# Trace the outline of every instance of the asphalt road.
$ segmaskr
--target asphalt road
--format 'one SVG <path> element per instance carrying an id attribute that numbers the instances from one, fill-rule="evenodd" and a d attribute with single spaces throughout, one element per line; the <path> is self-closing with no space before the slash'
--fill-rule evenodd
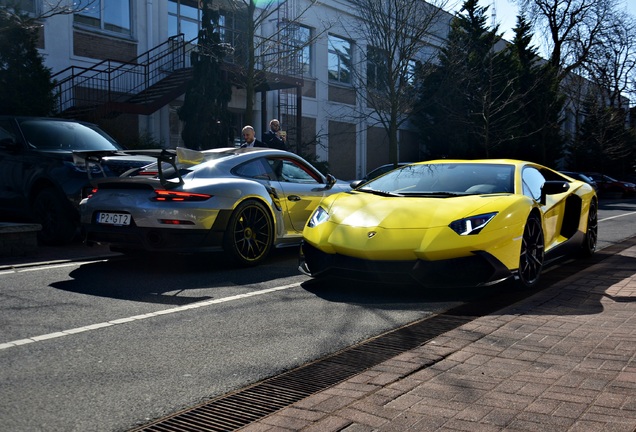
<path id="1" fill-rule="evenodd" d="M 276 252 L 267 265 L 252 269 L 239 269 L 228 265 L 220 254 L 139 259 L 118 258 L 83 262 L 59 263 L 0 271 L 0 431 L 122 431 L 321 357 L 391 329 L 485 295 L 493 295 L 499 287 L 482 290 L 425 291 L 413 286 L 371 286 L 353 283 L 315 283 L 297 272 L 295 248 Z M 619 242 L 636 234 L 636 200 L 602 201 L 599 214 L 600 248 Z"/>

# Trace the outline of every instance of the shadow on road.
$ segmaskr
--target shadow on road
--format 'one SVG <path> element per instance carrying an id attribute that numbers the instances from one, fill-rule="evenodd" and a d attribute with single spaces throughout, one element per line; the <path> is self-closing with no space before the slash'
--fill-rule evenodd
<path id="1" fill-rule="evenodd" d="M 57 289 L 88 295 L 135 301 L 173 305 L 183 305 L 210 299 L 213 297 L 192 295 L 192 291 L 228 286 L 246 286 L 262 284 L 277 279 L 300 275 L 295 266 L 289 266 L 290 255 L 297 256 L 297 251 L 275 251 L 265 264 L 252 268 L 244 268 L 232 263 L 219 253 L 183 255 L 145 254 L 134 257 L 119 257 L 103 261 L 84 264 L 69 274 L 72 279 L 53 283 L 51 286 Z"/>

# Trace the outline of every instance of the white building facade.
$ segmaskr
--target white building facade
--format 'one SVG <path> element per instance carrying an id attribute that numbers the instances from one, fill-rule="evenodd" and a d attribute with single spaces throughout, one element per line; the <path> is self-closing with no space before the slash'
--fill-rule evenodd
<path id="1" fill-rule="evenodd" d="M 278 4 L 279 9 L 257 28 L 258 36 L 267 36 L 275 33 L 281 22 L 292 19 L 297 23 L 296 44 L 306 44 L 295 57 L 297 64 L 290 86 L 277 88 L 272 79 L 255 94 L 253 124 L 259 138 L 265 131 L 270 118 L 280 118 L 282 130 L 295 129 L 290 150 L 308 154 L 328 163 L 331 172 L 339 178 L 349 180 L 361 177 L 376 167 L 389 162 L 387 133 L 368 115 L 352 81 L 365 74 L 353 73 L 347 69 L 361 65 L 366 43 L 351 33 L 359 14 L 346 0 L 313 1 L 309 0 L 266 1 L 254 0 L 256 6 Z M 80 94 L 104 94 L 108 92 L 126 92 L 149 93 L 139 82 L 140 78 L 158 81 L 166 76 L 151 77 L 171 67 L 164 62 L 154 72 L 144 69 L 152 56 L 160 56 L 176 44 L 175 39 L 184 43 L 197 37 L 201 16 L 200 3 L 195 0 L 72 0 L 57 2 L 56 7 L 73 8 L 74 13 L 47 15 L 51 2 L 44 0 L 20 0 L 21 7 L 37 16 L 43 16 L 39 47 L 45 63 L 59 83 L 67 82 L 66 90 L 60 92 L 61 115 L 80 117 L 86 113 L 77 106 L 90 107 L 91 103 L 77 103 Z M 176 112 L 183 102 L 183 90 L 188 74 L 182 76 L 180 86 L 150 102 L 146 93 L 146 108 L 125 109 L 123 104 L 111 104 L 109 110 L 96 113 L 89 120 L 96 122 L 125 145 L 145 140 L 166 148 L 183 145 L 180 139 L 181 125 Z M 240 138 L 240 129 L 245 123 L 245 90 L 234 85 L 229 108 L 233 115 L 232 125 L 237 143 Z M 399 132 L 399 160 L 404 161 L 420 161 L 418 136 L 405 128 Z M 242 28 L 237 15 L 221 14 L 222 36 L 229 44 Z M 188 68 L 187 54 L 177 51 L 170 51 L 170 62 L 177 58 L 184 62 L 178 69 Z M 452 15 L 445 13 L 441 32 L 446 32 Z M 439 46 L 444 38 L 431 36 L 430 46 Z M 100 83 L 87 90 L 80 84 L 90 80 Z M 126 77 L 118 70 L 131 72 Z M 76 102 L 67 102 L 71 96 Z"/>

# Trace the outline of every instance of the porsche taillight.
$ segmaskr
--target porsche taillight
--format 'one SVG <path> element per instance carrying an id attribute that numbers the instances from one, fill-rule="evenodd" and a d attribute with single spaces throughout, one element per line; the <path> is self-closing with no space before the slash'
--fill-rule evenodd
<path id="1" fill-rule="evenodd" d="M 195 193 L 178 191 L 162 190 L 155 190 L 155 195 L 150 199 L 153 201 L 185 202 L 204 201 L 212 197 L 212 195 L 206 194 Z"/>

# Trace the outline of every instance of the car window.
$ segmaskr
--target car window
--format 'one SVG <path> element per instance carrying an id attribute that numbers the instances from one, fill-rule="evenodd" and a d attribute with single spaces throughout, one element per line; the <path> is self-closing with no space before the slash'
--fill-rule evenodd
<path id="1" fill-rule="evenodd" d="M 523 171 L 522 175 L 523 189 L 523 194 L 534 199 L 534 200 L 539 201 L 541 197 L 541 190 L 546 180 L 539 170 L 532 167 L 526 167 Z"/>
<path id="2" fill-rule="evenodd" d="M 263 158 L 258 158 L 240 165 L 233 170 L 234 174 L 243 177 L 265 180 L 269 180 L 274 178 L 274 175 L 269 166 L 264 160 Z"/>
<path id="3" fill-rule="evenodd" d="M 278 181 L 295 183 L 310 184 L 319 184 L 321 183 L 309 169 L 296 160 L 279 158 L 269 158 L 268 162 Z"/>
<path id="4" fill-rule="evenodd" d="M 89 127 L 78 122 L 49 121 L 41 119 L 22 120 L 20 125 L 29 146 L 39 149 L 46 150 L 52 150 L 56 149 L 65 150 L 121 150 L 122 148 L 111 138 L 103 132 L 98 130 L 94 127 Z"/>
<path id="5" fill-rule="evenodd" d="M 442 192 L 468 194 L 503 193 L 513 193 L 512 185 L 513 179 L 514 166 L 505 164 L 441 163 L 443 164 L 419 164 L 409 165 L 390 172 L 365 184 L 361 189 L 367 189 L 408 194 L 435 193 Z"/>

